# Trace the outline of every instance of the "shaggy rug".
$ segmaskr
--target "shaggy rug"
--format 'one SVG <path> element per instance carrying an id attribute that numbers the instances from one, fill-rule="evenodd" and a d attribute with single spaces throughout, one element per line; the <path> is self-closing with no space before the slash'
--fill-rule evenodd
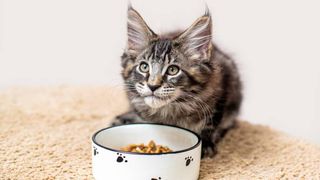
<path id="1" fill-rule="evenodd" d="M 0 179 L 92 179 L 91 166 L 91 136 L 97 130 L 107 126 L 114 116 L 123 112 L 128 108 L 127 100 L 123 92 L 119 88 L 101 87 L 79 87 L 62 86 L 58 87 L 51 87 L 13 88 L 0 91 Z M 262 125 L 254 125 L 247 122 L 240 121 L 235 129 L 229 132 L 220 144 L 218 149 L 219 153 L 213 158 L 203 159 L 201 165 L 200 180 L 223 179 L 320 179 L 320 147 L 302 140 L 291 137 Z"/>

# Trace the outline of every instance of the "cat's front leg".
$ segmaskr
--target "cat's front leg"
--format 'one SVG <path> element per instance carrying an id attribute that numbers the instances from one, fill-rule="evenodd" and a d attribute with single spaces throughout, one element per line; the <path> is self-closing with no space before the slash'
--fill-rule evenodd
<path id="1" fill-rule="evenodd" d="M 126 124 L 141 123 L 145 122 L 147 121 L 142 120 L 142 118 L 134 112 L 133 111 L 129 111 L 129 112 L 116 116 L 114 120 L 112 121 L 111 126 L 121 125 Z"/>
<path id="2" fill-rule="evenodd" d="M 224 127 L 219 126 L 215 128 L 211 126 L 207 126 L 206 128 L 202 130 L 201 134 L 202 142 L 202 158 L 207 157 L 212 157 L 217 154 L 217 146 L 221 139 L 225 136 L 229 129 L 233 128 L 236 124 L 234 122 L 228 126 Z"/>
<path id="3" fill-rule="evenodd" d="M 213 144 L 213 143 L 209 141 L 203 140 L 202 142 L 201 157 L 202 158 L 208 158 L 206 157 L 210 158 L 214 157 L 217 153 L 217 148 L 216 144 Z"/>
<path id="4" fill-rule="evenodd" d="M 214 129 L 210 127 L 206 127 L 208 128 L 203 129 L 201 133 L 202 142 L 201 157 L 204 158 L 208 157 L 212 157 L 217 153 L 217 149 L 216 142 L 213 141 L 212 136 L 214 132 Z"/>

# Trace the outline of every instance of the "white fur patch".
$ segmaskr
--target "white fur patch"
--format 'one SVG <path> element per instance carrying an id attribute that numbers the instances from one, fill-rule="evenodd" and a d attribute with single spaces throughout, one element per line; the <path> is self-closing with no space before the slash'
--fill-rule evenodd
<path id="1" fill-rule="evenodd" d="M 169 103 L 179 96 L 180 92 L 178 89 L 169 87 L 161 87 L 156 90 L 157 91 L 152 92 L 145 82 L 144 84 L 136 83 L 135 87 L 138 93 L 142 96 L 145 103 L 147 105 L 152 108 L 156 109 L 168 104 Z M 164 98 L 166 99 L 161 99 L 158 97 Z"/>
<path id="2" fill-rule="evenodd" d="M 149 107 L 154 108 L 159 108 L 167 104 L 167 101 L 166 100 L 162 100 L 156 97 L 152 96 L 147 96 L 149 97 L 145 97 L 144 100 L 144 101 Z"/>

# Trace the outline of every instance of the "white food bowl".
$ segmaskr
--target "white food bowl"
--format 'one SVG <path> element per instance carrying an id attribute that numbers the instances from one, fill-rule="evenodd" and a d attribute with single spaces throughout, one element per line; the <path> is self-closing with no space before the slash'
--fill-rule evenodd
<path id="1" fill-rule="evenodd" d="M 100 130 L 93 135 L 92 140 L 92 162 L 93 176 L 98 180 L 197 180 L 199 175 L 201 155 L 201 139 L 197 134 L 189 130 L 174 126 L 157 124 L 144 124 L 133 124 L 116 126 L 110 127 Z M 150 154 L 126 152 L 119 150 L 122 147 L 128 146 L 130 144 L 138 144 L 142 143 L 146 144 L 152 139 L 156 144 L 169 147 L 173 152 L 157 154 Z"/>

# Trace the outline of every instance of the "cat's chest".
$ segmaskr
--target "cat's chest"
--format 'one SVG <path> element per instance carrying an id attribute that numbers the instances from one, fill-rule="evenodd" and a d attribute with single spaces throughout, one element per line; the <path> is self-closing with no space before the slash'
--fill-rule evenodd
<path id="1" fill-rule="evenodd" d="M 195 111 L 193 112 L 182 111 L 178 111 L 173 108 L 171 109 L 163 109 L 151 112 L 150 111 L 148 112 L 142 113 L 143 118 L 147 121 L 156 123 L 160 123 L 173 125 L 181 127 L 192 130 L 198 133 L 200 133 L 206 123 L 206 120 Z"/>

